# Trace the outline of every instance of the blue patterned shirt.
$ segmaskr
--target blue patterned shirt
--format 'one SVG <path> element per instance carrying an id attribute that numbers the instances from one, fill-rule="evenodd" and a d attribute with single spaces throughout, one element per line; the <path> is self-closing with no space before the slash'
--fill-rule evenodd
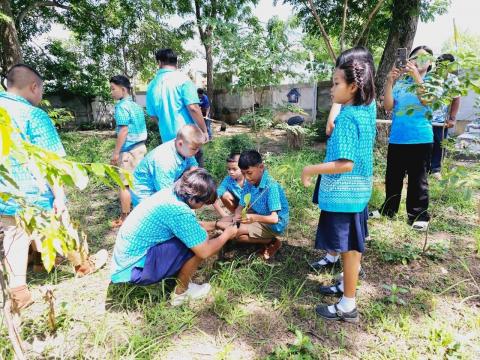
<path id="1" fill-rule="evenodd" d="M 133 174 L 133 183 L 134 187 L 131 191 L 132 195 L 132 201 L 135 206 L 158 191 L 170 186 L 181 177 L 184 172 L 194 166 L 199 166 L 194 157 L 184 158 L 177 152 L 174 139 L 157 147 L 146 155 L 137 166 Z"/>
<path id="2" fill-rule="evenodd" d="M 147 132 L 144 112 L 142 107 L 133 101 L 131 97 L 126 97 L 116 103 L 115 108 L 114 116 L 116 124 L 116 133 L 118 134 L 120 130 L 120 126 L 128 126 L 128 134 L 126 140 L 121 149 L 121 152 L 125 152 L 129 151 L 138 143 L 147 140 Z"/>
<path id="3" fill-rule="evenodd" d="M 438 109 L 433 111 L 432 117 L 432 123 L 440 124 L 444 124 L 448 118 L 450 105 L 443 105 Z M 459 85 L 459 81 L 457 76 L 449 73 L 445 82 L 445 86 L 448 88 L 457 88 Z M 437 96 L 440 97 L 447 91 L 444 87 L 438 90 Z"/>
<path id="4" fill-rule="evenodd" d="M 322 174 L 319 193 L 319 208 L 326 211 L 337 212 L 346 212 L 353 213 L 363 211 L 371 196 L 373 181 L 373 150 L 376 133 L 376 105 L 373 101 L 371 105 L 363 106 L 355 106 L 351 105 L 343 106 L 335 121 L 335 126 L 332 134 L 327 143 L 325 163 L 340 160 L 349 160 L 353 162 L 353 168 L 351 172 L 339 174 Z"/>
<path id="5" fill-rule="evenodd" d="M 415 91 L 409 90 L 414 81 L 410 76 L 406 78 L 398 80 L 393 89 L 393 94 L 394 104 L 392 118 L 392 123 L 389 142 L 393 144 L 408 144 L 433 143 L 433 135 L 432 124 L 427 118 L 427 112 L 431 111 L 430 107 L 422 105 Z M 413 109 L 413 114 L 407 114 L 408 109 Z"/>
<path id="6" fill-rule="evenodd" d="M 152 247 L 176 237 L 189 248 L 199 245 L 208 240 L 207 232 L 201 226 L 197 220 L 194 211 L 185 203 L 178 198 L 173 191 L 173 186 L 162 190 L 143 202 L 130 213 L 118 232 L 113 253 L 111 272 L 112 283 L 129 282 L 131 278 L 131 272 L 134 267 L 144 268 L 147 251 Z"/>
<path id="7" fill-rule="evenodd" d="M 221 197 L 224 193 L 228 191 L 229 192 L 238 200 L 240 199 L 243 188 L 238 184 L 236 180 L 229 176 L 226 176 L 221 183 L 217 188 L 217 193 L 218 197 Z M 245 179 L 244 182 L 244 186 L 246 182 L 246 180 Z"/>
<path id="8" fill-rule="evenodd" d="M 0 95 L 0 107 L 4 108 L 11 117 L 13 125 L 20 130 L 20 135 L 13 136 L 19 136 L 24 140 L 50 151 L 54 152 L 61 156 L 65 156 L 65 151 L 53 123 L 45 111 L 30 104 L 25 98 L 3 91 Z M 11 158 L 12 164 L 12 169 L 11 176 L 20 189 L 16 189 L 0 177 L 0 192 L 8 192 L 24 197 L 28 204 L 35 205 L 50 211 L 53 207 L 54 196 L 45 179 L 36 177 L 26 164 L 20 163 Z M 0 214 L 12 216 L 16 214 L 20 210 L 20 206 L 11 199 L 5 202 L 0 199 Z"/>
<path id="9" fill-rule="evenodd" d="M 272 231 L 281 234 L 285 231 L 289 221 L 289 207 L 287 198 L 281 185 L 277 182 L 269 175 L 267 170 L 264 170 L 261 180 L 257 187 L 246 181 L 243 187 L 239 203 L 243 207 L 245 207 L 244 196 L 249 193 L 251 194 L 250 209 L 255 213 L 260 215 L 267 216 L 274 212 L 278 213 L 279 220 L 277 224 L 268 224 Z"/>
<path id="10" fill-rule="evenodd" d="M 160 69 L 153 80 L 148 84 L 146 96 L 146 107 L 148 115 L 157 117 L 161 138 L 164 143 L 175 138 L 179 129 L 184 125 L 189 124 L 195 124 L 195 123 L 188 110 L 187 106 L 193 104 L 198 104 L 200 101 L 194 84 L 188 77 L 179 71 L 168 69 Z"/>

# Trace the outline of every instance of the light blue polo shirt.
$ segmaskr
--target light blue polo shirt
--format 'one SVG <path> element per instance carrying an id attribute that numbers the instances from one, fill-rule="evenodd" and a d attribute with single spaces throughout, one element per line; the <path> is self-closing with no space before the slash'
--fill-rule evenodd
<path id="1" fill-rule="evenodd" d="M 131 278 L 131 272 L 134 267 L 144 268 L 147 251 L 152 247 L 176 237 L 189 248 L 199 245 L 208 240 L 208 234 L 201 226 L 197 220 L 194 211 L 185 203 L 178 198 L 173 191 L 173 186 L 162 190 L 144 201 L 131 212 L 122 225 L 118 232 L 113 252 L 111 271 L 111 279 L 112 283 L 129 282 Z"/>
<path id="2" fill-rule="evenodd" d="M 157 147 L 146 155 L 137 166 L 133 174 L 133 182 L 134 188 L 130 190 L 132 195 L 132 201 L 134 206 L 141 202 L 155 193 L 165 188 L 170 186 L 181 177 L 184 172 L 192 167 L 199 166 L 195 157 L 184 158 L 177 152 L 174 139 Z"/>
<path id="3" fill-rule="evenodd" d="M 229 176 L 226 176 L 221 183 L 217 188 L 217 193 L 218 197 L 221 197 L 224 193 L 228 191 L 229 192 L 238 200 L 240 199 L 243 188 L 238 184 L 236 180 Z M 244 180 L 244 185 L 246 182 L 246 180 Z"/>
<path id="4" fill-rule="evenodd" d="M 429 106 L 422 105 L 417 95 L 415 90 L 408 89 L 413 85 L 414 81 L 410 76 L 406 78 L 398 80 L 393 89 L 393 95 L 394 103 L 392 119 L 392 123 L 389 142 L 392 144 L 412 144 L 433 143 L 433 135 L 432 124 L 427 118 L 427 112 L 432 112 Z M 409 115 L 406 111 L 413 108 L 413 113 Z"/>
<path id="5" fill-rule="evenodd" d="M 373 181 L 373 151 L 376 133 L 376 105 L 373 101 L 371 105 L 363 106 L 355 106 L 351 105 L 343 106 L 336 118 L 333 132 L 327 143 L 325 163 L 340 160 L 349 160 L 353 162 L 353 168 L 351 172 L 339 174 L 322 174 L 319 192 L 318 205 L 321 210 L 333 212 L 345 212 L 354 213 L 363 211 L 367 205 L 371 196 Z"/>
<path id="6" fill-rule="evenodd" d="M 129 151 L 137 144 L 146 140 L 147 138 L 147 131 L 144 112 L 142 107 L 133 101 L 131 97 L 125 97 L 116 103 L 115 108 L 114 116 L 116 124 L 116 132 L 118 136 L 120 130 L 120 126 L 128 126 L 128 132 L 126 140 L 121 149 L 121 152 L 125 152 Z"/>
<path id="7" fill-rule="evenodd" d="M 246 181 L 241 194 L 239 204 L 245 208 L 244 196 L 249 193 L 251 194 L 250 208 L 255 213 L 260 215 L 267 216 L 274 212 L 278 213 L 279 220 L 277 224 L 266 224 L 273 231 L 279 234 L 283 234 L 289 222 L 289 207 L 287 198 L 281 185 L 270 176 L 267 170 L 264 170 L 261 180 L 258 186 L 255 186 Z"/>
<path id="8" fill-rule="evenodd" d="M 13 126 L 19 129 L 20 133 L 12 136 L 20 136 L 23 140 L 47 150 L 54 152 L 63 157 L 66 154 L 56 129 L 53 123 L 45 111 L 30 104 L 25 98 L 6 92 L 0 92 L 0 107 L 5 109 L 12 119 Z M 15 188 L 4 179 L 0 177 L 0 192 L 8 192 L 25 198 L 25 201 L 29 204 L 40 207 L 46 210 L 52 210 L 54 197 L 52 192 L 45 179 L 35 176 L 27 164 L 18 162 L 16 159 L 10 158 L 12 163 L 11 172 L 11 177 L 15 181 L 19 188 Z M 17 214 L 21 208 L 14 200 L 10 199 L 7 202 L 0 200 L 0 214 L 12 216 Z"/>
<path id="9" fill-rule="evenodd" d="M 183 125 L 190 124 L 195 124 L 194 120 L 190 115 L 187 106 L 193 104 L 198 104 L 200 101 L 194 84 L 186 75 L 177 70 L 165 69 L 158 70 L 154 79 L 148 84 L 146 96 L 146 107 L 148 116 L 157 116 L 162 142 L 166 142 L 175 138 L 178 131 Z"/>

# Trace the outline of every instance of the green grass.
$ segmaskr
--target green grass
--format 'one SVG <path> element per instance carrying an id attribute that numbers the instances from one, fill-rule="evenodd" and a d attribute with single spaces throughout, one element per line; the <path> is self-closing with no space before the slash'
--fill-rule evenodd
<path id="1" fill-rule="evenodd" d="M 432 205 L 435 209 L 429 251 L 422 255 L 423 235 L 411 230 L 406 221 L 404 202 L 396 219 L 370 220 L 369 226 L 372 239 L 368 244 L 363 264 L 368 276 L 360 285 L 358 302 L 361 319 L 359 326 L 327 323 L 315 317 L 314 306 L 321 302 L 333 303 L 336 299 L 322 298 L 317 291 L 318 285 L 330 283 L 335 277 L 331 274 L 318 274 L 308 269 L 308 262 L 322 254 L 312 249 L 319 211 L 311 202 L 312 189 L 305 189 L 299 180 L 302 166 L 322 161 L 324 153 L 309 147 L 297 152 L 268 153 L 264 160 L 272 176 L 282 184 L 289 200 L 291 222 L 282 248 L 274 262 L 265 264 L 254 257 L 256 248 L 229 246 L 232 257 L 206 262 L 195 278 L 197 282 L 210 281 L 214 290 L 207 301 L 176 308 L 168 306 L 169 295 L 173 285 L 169 281 L 149 287 L 125 286 L 108 286 L 108 268 L 87 279 L 73 279 L 71 274 L 60 269 L 47 276 L 37 276 L 30 279 L 33 289 L 46 282 L 55 285 L 58 310 L 64 319 L 60 328 L 39 356 L 43 358 L 77 358 L 140 359 L 165 358 L 172 350 L 177 358 L 207 357 L 220 359 L 240 358 L 287 359 L 335 359 L 352 358 L 369 359 L 480 358 L 480 320 L 475 295 L 480 294 L 473 279 L 479 278 L 480 260 L 472 251 L 480 251 L 480 234 L 475 226 L 474 200 L 465 193 L 442 187 L 432 179 Z M 110 230 L 109 222 L 119 214 L 116 191 L 92 179 L 86 191 L 70 191 L 68 195 L 71 212 L 87 233 L 93 250 L 104 246 L 111 251 L 115 236 Z M 104 133 L 61 133 L 67 152 L 72 158 L 83 162 L 102 161 L 108 162 L 114 145 L 114 138 Z M 206 166 L 218 182 L 226 175 L 225 160 L 232 145 L 241 149 L 259 146 L 263 153 L 269 150 L 269 139 L 263 138 L 253 139 L 246 134 L 229 138 L 217 138 L 205 147 Z M 383 202 L 384 194 L 381 175 L 385 168 L 385 148 L 378 147 L 375 160 L 376 186 L 371 202 L 371 207 L 378 207 Z M 29 326 L 25 334 L 29 341 L 45 332 L 45 322 L 41 314 L 27 311 L 24 320 Z M 399 295 L 405 304 L 385 300 L 392 294 L 382 284 L 395 285 L 409 290 Z M 0 357 L 8 357 L 4 333 L 0 331 Z M 94 307 L 104 300 L 108 310 L 99 313 Z M 216 349 L 213 354 L 200 355 L 212 347 Z M 473 176 L 478 170 L 468 169 L 466 176 Z M 440 238 L 439 232 L 449 234 Z"/>

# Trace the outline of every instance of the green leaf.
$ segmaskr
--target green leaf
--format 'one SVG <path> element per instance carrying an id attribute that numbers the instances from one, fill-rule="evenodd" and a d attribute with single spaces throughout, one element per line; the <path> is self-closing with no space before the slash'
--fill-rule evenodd
<path id="1" fill-rule="evenodd" d="M 105 175 L 105 168 L 104 164 L 98 163 L 92 163 L 90 166 L 91 171 L 98 177 L 104 177 Z"/>

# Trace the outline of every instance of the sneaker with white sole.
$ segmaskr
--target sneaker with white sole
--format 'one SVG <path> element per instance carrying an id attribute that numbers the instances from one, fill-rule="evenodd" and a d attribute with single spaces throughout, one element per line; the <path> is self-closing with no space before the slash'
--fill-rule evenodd
<path id="1" fill-rule="evenodd" d="M 369 212 L 369 218 L 372 219 L 379 219 L 381 218 L 381 214 L 378 210 L 374 210 L 374 211 Z"/>
<path id="2" fill-rule="evenodd" d="M 186 301 L 200 299 L 206 297 L 209 293 L 211 289 L 211 285 L 209 283 L 205 283 L 201 285 L 196 284 L 192 283 L 189 283 L 187 290 L 181 294 L 176 294 L 174 290 L 171 296 L 171 306 L 179 306 L 186 302 Z"/>

